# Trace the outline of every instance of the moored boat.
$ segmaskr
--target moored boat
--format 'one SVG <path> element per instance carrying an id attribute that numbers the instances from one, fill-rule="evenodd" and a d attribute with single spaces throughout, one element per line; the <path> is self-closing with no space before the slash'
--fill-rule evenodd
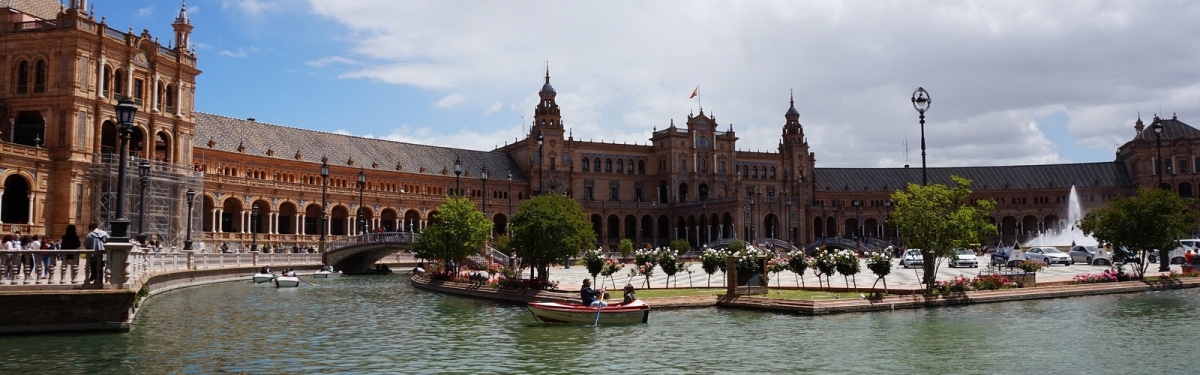
<path id="1" fill-rule="evenodd" d="M 312 275 L 316 278 L 322 278 L 339 277 L 343 275 L 341 271 L 334 272 L 332 271 L 327 271 L 323 270 L 321 271 L 317 271 Z"/>
<path id="2" fill-rule="evenodd" d="M 276 286 L 280 288 L 285 287 L 298 287 L 300 283 L 299 277 L 289 276 L 280 276 L 275 279 Z"/>
<path id="3" fill-rule="evenodd" d="M 591 324 L 597 321 L 597 308 L 575 304 L 570 304 L 554 302 L 529 302 L 527 307 L 538 321 L 550 323 L 582 323 Z M 636 300 L 632 303 L 625 305 L 612 304 L 599 310 L 599 324 L 624 324 L 647 323 L 650 307 L 640 300 Z"/>
<path id="4" fill-rule="evenodd" d="M 252 281 L 255 283 L 260 283 L 268 281 L 273 279 L 276 277 L 274 274 L 266 273 L 257 273 L 252 276 Z"/>

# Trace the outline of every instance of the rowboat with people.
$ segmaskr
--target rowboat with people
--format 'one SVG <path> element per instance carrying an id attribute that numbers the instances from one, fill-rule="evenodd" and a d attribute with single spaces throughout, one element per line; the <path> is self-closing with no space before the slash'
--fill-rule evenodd
<path id="1" fill-rule="evenodd" d="M 280 276 L 275 279 L 275 283 L 277 288 L 290 287 L 298 287 L 300 283 L 300 278 L 293 276 Z"/>
<path id="2" fill-rule="evenodd" d="M 252 281 L 257 284 L 257 283 L 261 283 L 275 279 L 276 275 L 269 273 L 257 273 L 252 276 Z"/>
<path id="3" fill-rule="evenodd" d="M 573 304 L 554 302 L 529 302 L 527 307 L 538 321 L 548 323 L 573 323 L 596 324 L 626 324 L 647 323 L 650 307 L 641 300 L 636 300 L 628 304 L 620 305 L 612 305 L 601 308 L 579 304 Z"/>

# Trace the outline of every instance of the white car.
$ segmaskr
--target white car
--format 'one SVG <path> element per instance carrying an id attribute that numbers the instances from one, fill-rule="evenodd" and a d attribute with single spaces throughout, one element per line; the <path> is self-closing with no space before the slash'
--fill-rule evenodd
<path id="1" fill-rule="evenodd" d="M 905 268 L 909 268 L 913 266 L 919 266 L 923 265 L 923 255 L 920 249 L 908 249 L 900 260 L 900 265 Z"/>
<path id="2" fill-rule="evenodd" d="M 1031 247 L 1025 251 L 1026 258 L 1031 261 L 1043 262 L 1047 265 L 1057 264 L 1061 264 L 1069 266 L 1073 263 L 1069 255 L 1060 251 L 1056 248 L 1052 247 Z"/>
<path id="3" fill-rule="evenodd" d="M 971 249 L 954 249 L 955 255 L 950 258 L 949 267 L 953 268 L 960 267 L 978 268 L 978 260 L 976 254 Z"/>

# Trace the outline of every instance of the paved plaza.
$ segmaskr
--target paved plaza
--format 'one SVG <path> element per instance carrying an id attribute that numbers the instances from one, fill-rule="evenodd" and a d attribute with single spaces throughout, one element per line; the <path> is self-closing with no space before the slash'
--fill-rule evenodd
<path id="1" fill-rule="evenodd" d="M 1077 274 L 1101 273 L 1111 266 L 1087 265 L 1078 263 L 1070 266 L 1056 265 L 1044 268 L 1036 273 L 1038 282 L 1069 281 Z M 559 289 L 568 290 L 578 290 L 584 278 L 592 278 L 585 266 L 573 265 L 568 268 L 558 266 L 550 268 L 550 279 L 559 282 Z M 688 263 L 684 271 L 679 272 L 671 280 L 671 287 L 708 287 L 710 278 L 701 267 L 700 261 L 696 260 Z M 919 268 L 906 269 L 896 264 L 886 278 L 889 288 L 917 288 L 923 271 Z M 640 289 L 644 288 L 645 277 L 640 275 L 630 278 L 630 270 L 634 268 L 630 262 L 621 271 L 613 275 L 612 281 L 605 277 L 602 284 L 599 279 L 596 283 L 610 289 L 618 289 L 629 283 Z M 956 276 L 973 277 L 990 272 L 986 266 L 987 256 L 980 256 L 982 265 L 978 268 L 949 268 L 945 262 L 938 269 L 937 280 L 949 280 Z M 792 271 L 785 271 L 772 276 L 769 287 L 795 287 L 801 285 L 796 276 Z M 857 284 L 860 289 L 870 288 L 877 278 L 867 267 L 864 259 L 860 259 L 861 270 L 857 277 Z M 666 288 L 667 277 L 659 268 L 655 268 L 655 273 L 650 279 L 651 288 Z M 818 285 L 817 279 L 810 268 L 804 275 L 804 286 L 813 287 Z M 711 287 L 724 287 L 724 274 L 718 271 L 711 276 Z M 830 278 L 833 287 L 845 287 L 845 278 L 838 273 Z M 1150 264 L 1146 276 L 1157 275 L 1158 264 Z M 1180 271 L 1180 265 L 1171 265 L 1172 271 Z M 1008 272 L 1008 268 L 997 268 L 996 271 Z M 1126 266 L 1126 272 L 1131 272 L 1131 266 Z M 854 285 L 853 277 L 850 286 Z M 1012 271 L 1020 272 L 1019 268 Z M 883 287 L 881 282 L 878 287 Z"/>

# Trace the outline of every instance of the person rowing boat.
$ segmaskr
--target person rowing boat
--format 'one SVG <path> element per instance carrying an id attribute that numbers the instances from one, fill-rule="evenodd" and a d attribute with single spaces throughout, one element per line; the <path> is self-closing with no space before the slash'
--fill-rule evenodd
<path id="1" fill-rule="evenodd" d="M 591 306 L 606 307 L 607 303 L 601 299 L 605 291 L 604 287 L 598 290 L 591 288 L 591 279 L 584 278 L 580 293 L 581 299 L 583 306 Z"/>

